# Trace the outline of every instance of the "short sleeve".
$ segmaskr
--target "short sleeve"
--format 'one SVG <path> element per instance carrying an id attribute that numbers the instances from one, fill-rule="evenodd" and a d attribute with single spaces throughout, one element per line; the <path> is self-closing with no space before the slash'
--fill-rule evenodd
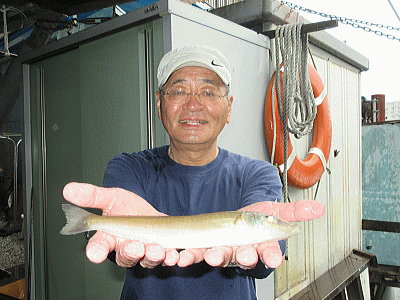
<path id="1" fill-rule="evenodd" d="M 271 201 L 280 201 L 282 196 L 282 186 L 278 171 L 274 166 L 267 162 L 257 160 L 253 160 L 251 164 L 246 168 L 244 176 L 242 194 L 240 207 L 244 207 L 258 202 Z"/>
<path id="2" fill-rule="evenodd" d="M 124 153 L 119 155 L 114 158 L 109 162 L 104 176 L 103 183 L 103 187 L 112 188 L 110 187 L 122 188 L 126 190 L 130 191 L 136 194 L 145 199 L 146 199 L 146 194 L 143 183 L 146 175 L 146 169 L 141 165 L 144 164 L 140 161 L 140 157 L 136 157 L 131 154 Z"/>

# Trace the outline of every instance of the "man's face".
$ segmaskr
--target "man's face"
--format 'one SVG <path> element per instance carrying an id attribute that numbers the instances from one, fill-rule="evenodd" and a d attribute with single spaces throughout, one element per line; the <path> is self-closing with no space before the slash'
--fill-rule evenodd
<path id="1" fill-rule="evenodd" d="M 183 103 L 175 103 L 166 98 L 164 94 L 169 91 L 171 87 L 175 87 L 184 88 L 192 93 L 196 92 L 202 87 L 206 85 L 210 85 L 218 89 L 220 95 L 226 95 L 226 89 L 218 75 L 214 72 L 206 68 L 200 67 L 185 67 L 174 72 L 170 77 L 164 86 L 162 95 L 157 92 L 157 99 L 158 115 L 169 135 L 171 144 L 185 146 L 199 145 L 209 147 L 216 146 L 217 137 L 220 133 L 226 124 L 230 122 L 230 116 L 232 107 L 233 97 L 222 97 L 217 104 L 203 103 L 199 102 L 196 95 L 190 95 L 190 99 Z"/>

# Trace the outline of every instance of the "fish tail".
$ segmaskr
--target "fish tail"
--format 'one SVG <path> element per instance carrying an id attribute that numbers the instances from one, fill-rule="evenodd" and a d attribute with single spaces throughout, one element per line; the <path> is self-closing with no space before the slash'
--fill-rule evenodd
<path id="1" fill-rule="evenodd" d="M 85 232 L 91 230 L 88 224 L 87 219 L 91 216 L 95 216 L 94 214 L 90 213 L 83 209 L 79 207 L 73 205 L 67 204 L 62 204 L 62 208 L 65 214 L 67 221 L 66 225 L 61 229 L 60 234 L 67 235 L 75 234 Z"/>

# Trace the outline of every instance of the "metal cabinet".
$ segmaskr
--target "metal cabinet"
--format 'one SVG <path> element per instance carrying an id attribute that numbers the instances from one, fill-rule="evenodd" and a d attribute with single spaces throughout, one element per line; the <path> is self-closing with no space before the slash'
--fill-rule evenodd
<path id="1" fill-rule="evenodd" d="M 24 133 L 26 137 L 25 150 L 26 221 L 28 225 L 27 262 L 27 274 L 28 290 L 32 299 L 119 299 L 126 271 L 107 261 L 98 265 L 89 262 L 85 255 L 86 240 L 83 235 L 63 237 L 59 233 L 65 221 L 61 208 L 63 186 L 72 180 L 100 185 L 109 159 L 122 152 L 132 152 L 167 143 L 167 136 L 157 116 L 155 95 L 156 87 L 156 69 L 163 54 L 174 48 L 194 44 L 214 46 L 226 55 L 232 65 L 233 75 L 231 91 L 235 99 L 231 122 L 220 136 L 219 146 L 250 157 L 267 160 L 268 156 L 263 135 L 263 105 L 269 77 L 269 39 L 241 26 L 179 1 L 168 0 L 158 2 L 80 32 L 24 55 Z M 263 284 L 263 293 L 273 296 L 273 286 Z"/>
<path id="2" fill-rule="evenodd" d="M 73 50 L 33 63 L 29 65 L 30 101 L 30 123 L 25 127 L 30 130 L 32 139 L 30 152 L 31 158 L 32 197 L 29 202 L 30 206 L 32 227 L 30 250 L 32 254 L 29 264 L 31 269 L 31 292 L 38 299 L 114 299 L 120 292 L 126 271 L 107 261 L 99 266 L 89 262 L 85 256 L 85 246 L 87 241 L 83 235 L 65 237 L 58 233 L 65 221 L 61 207 L 63 186 L 72 181 L 86 182 L 101 186 L 105 169 L 109 160 L 119 153 L 139 151 L 151 145 L 165 144 L 166 136 L 155 118 L 149 120 L 147 116 L 156 116 L 155 96 L 147 97 L 147 88 L 154 95 L 155 87 L 145 83 L 147 77 L 154 77 L 154 70 L 148 70 L 145 65 L 153 66 L 153 61 L 160 60 L 153 48 L 153 41 L 163 24 L 159 20 L 136 27 L 84 44 Z"/>

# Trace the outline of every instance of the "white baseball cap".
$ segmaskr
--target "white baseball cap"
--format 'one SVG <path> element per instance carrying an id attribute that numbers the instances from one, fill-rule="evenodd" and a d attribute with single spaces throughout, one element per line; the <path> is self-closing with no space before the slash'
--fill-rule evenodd
<path id="1" fill-rule="evenodd" d="M 205 46 L 195 45 L 197 46 L 189 46 L 172 50 L 163 56 L 159 64 L 157 75 L 158 85 L 160 87 L 165 84 L 172 73 L 181 68 L 189 66 L 198 66 L 207 68 L 215 72 L 220 78 L 225 85 L 230 86 L 231 80 L 231 69 L 228 60 L 217 50 L 213 48 Z"/>

